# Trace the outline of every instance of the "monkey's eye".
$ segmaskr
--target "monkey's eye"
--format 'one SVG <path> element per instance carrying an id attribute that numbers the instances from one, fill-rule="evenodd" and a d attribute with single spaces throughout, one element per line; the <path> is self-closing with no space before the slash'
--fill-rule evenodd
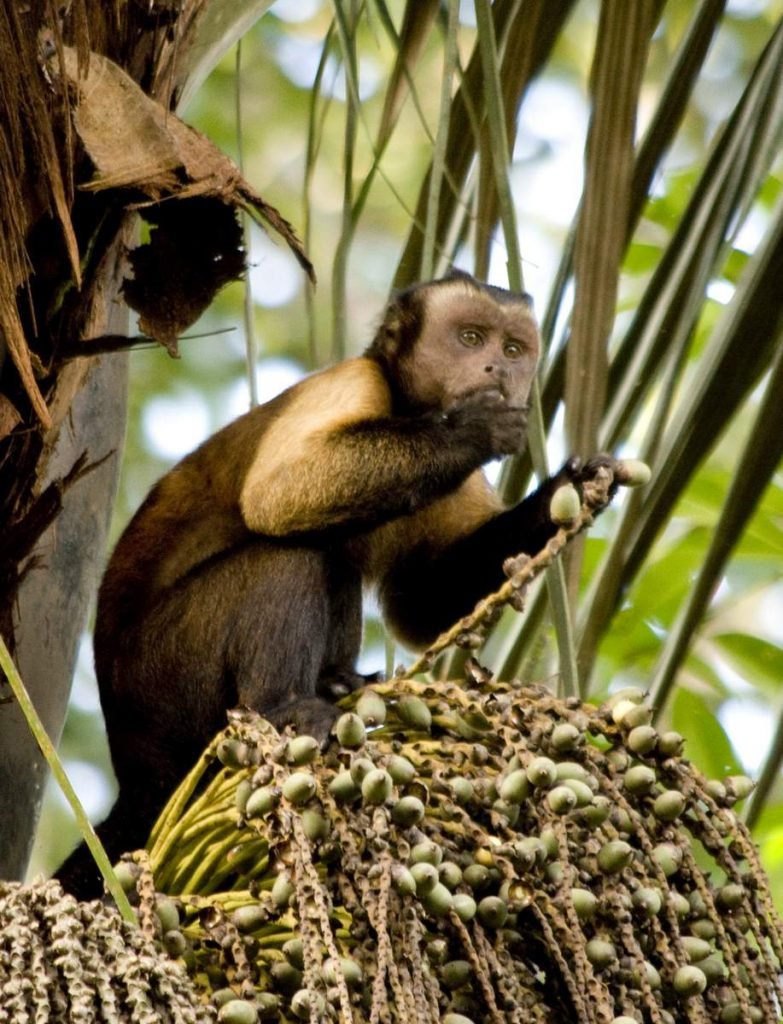
<path id="1" fill-rule="evenodd" d="M 524 347 L 518 341 L 506 341 L 503 345 L 503 350 L 504 354 L 508 359 L 515 360 L 521 358 L 524 354 Z"/>
<path id="2" fill-rule="evenodd" d="M 461 342 L 468 347 L 477 347 L 483 344 L 484 340 L 483 334 L 478 330 L 474 328 L 464 328 L 460 330 L 459 337 Z"/>

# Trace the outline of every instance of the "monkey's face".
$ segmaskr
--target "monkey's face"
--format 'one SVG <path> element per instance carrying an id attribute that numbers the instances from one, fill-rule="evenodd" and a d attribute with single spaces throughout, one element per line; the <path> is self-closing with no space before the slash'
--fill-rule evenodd
<path id="1" fill-rule="evenodd" d="M 498 390 L 513 407 L 524 407 L 527 403 L 539 353 L 539 334 L 529 306 L 521 298 L 511 297 L 501 302 L 488 293 L 459 281 L 438 283 L 424 294 L 421 333 L 404 357 L 404 371 L 410 397 L 425 406 L 445 408 L 461 397 L 480 390 Z"/>

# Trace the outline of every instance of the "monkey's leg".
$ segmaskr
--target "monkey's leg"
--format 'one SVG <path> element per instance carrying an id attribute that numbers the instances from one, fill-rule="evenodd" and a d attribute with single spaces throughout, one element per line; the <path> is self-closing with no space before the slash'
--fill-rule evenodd
<path id="1" fill-rule="evenodd" d="M 289 723 L 325 739 L 334 716 L 332 707 L 317 696 L 316 684 L 324 666 L 331 621 L 331 591 L 343 582 L 330 577 L 327 554 L 314 548 L 289 546 L 258 539 L 215 558 L 178 583 L 152 608 L 137 628 L 124 665 L 117 671 L 118 683 L 104 707 L 116 703 L 120 709 L 108 731 L 116 762 L 115 748 L 123 739 L 129 714 L 144 724 L 145 763 L 157 764 L 163 755 L 187 770 L 212 736 L 226 724 L 226 710 L 239 704 L 258 711 L 279 726 Z M 134 728 L 121 759 L 138 761 L 138 728 Z"/>
<path id="2" fill-rule="evenodd" d="M 123 662 L 115 667 L 116 684 L 102 694 L 112 751 L 122 787 L 124 774 L 136 775 L 141 761 L 146 772 L 159 771 L 161 762 L 175 765 L 179 777 L 188 770 L 210 738 L 226 724 L 226 710 L 244 704 L 279 723 L 309 721 L 316 710 L 324 714 L 328 705 L 316 699 L 316 682 L 322 672 L 330 623 L 326 555 L 314 549 L 288 546 L 257 540 L 214 559 L 170 589 L 144 617 L 124 642 Z"/>
<path id="3" fill-rule="evenodd" d="M 227 668 L 236 689 L 236 702 L 258 711 L 277 725 L 294 724 L 299 732 L 307 732 L 325 741 L 335 716 L 334 706 L 318 695 L 318 682 L 330 651 L 331 611 L 332 601 L 342 604 L 341 589 L 346 585 L 341 575 L 332 573 L 327 554 L 316 549 L 275 545 L 260 541 L 231 556 L 230 571 L 235 589 L 232 622 L 226 650 Z"/>
<path id="4" fill-rule="evenodd" d="M 172 587 L 141 620 L 118 636 L 104 637 L 98 622 L 95 645 L 102 647 L 101 695 L 113 761 L 120 788 L 118 801 L 99 831 L 111 858 L 143 845 L 163 805 L 214 735 L 225 726 L 227 710 L 241 703 L 269 717 L 280 726 L 291 720 L 302 730 L 325 739 L 334 717 L 334 707 L 316 696 L 316 683 L 321 673 L 330 622 L 324 555 L 308 549 L 288 549 L 259 542 L 216 560 Z M 83 899 L 100 894 L 100 878 L 84 843 L 63 864 L 57 875 L 65 886 Z"/>
<path id="5" fill-rule="evenodd" d="M 324 662 L 317 685 L 318 695 L 330 700 L 336 700 L 363 686 L 375 676 L 366 677 L 356 672 L 355 665 L 360 650 L 362 630 L 362 590 L 360 572 L 340 551 L 330 557 L 328 564 L 329 626 Z"/>

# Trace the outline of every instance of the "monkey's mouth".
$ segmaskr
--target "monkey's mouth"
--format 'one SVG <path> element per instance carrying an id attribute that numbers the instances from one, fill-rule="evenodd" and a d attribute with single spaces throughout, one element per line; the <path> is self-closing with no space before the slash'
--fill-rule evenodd
<path id="1" fill-rule="evenodd" d="M 495 392 L 512 408 L 518 411 L 527 418 L 530 410 L 530 402 L 526 401 L 517 404 L 514 399 L 515 396 L 505 387 L 503 383 L 493 382 L 485 385 L 469 388 L 456 394 L 453 400 L 459 402 L 473 395 L 488 392 Z"/>
<path id="2" fill-rule="evenodd" d="M 531 406 L 529 402 L 525 402 L 518 404 L 515 403 L 513 395 L 509 394 L 506 390 L 502 388 L 495 388 L 499 393 L 502 398 L 511 408 L 519 413 L 520 418 L 524 420 L 526 426 Z"/>
<path id="3" fill-rule="evenodd" d="M 496 390 L 510 407 L 520 412 L 521 415 L 527 416 L 530 410 L 530 401 L 519 401 L 505 381 L 495 382 L 495 385 L 487 389 L 490 390 Z"/>

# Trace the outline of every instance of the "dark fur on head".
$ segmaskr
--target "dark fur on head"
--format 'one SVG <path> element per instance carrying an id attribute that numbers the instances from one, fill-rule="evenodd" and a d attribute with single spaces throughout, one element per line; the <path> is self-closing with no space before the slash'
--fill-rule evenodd
<path id="1" fill-rule="evenodd" d="M 394 293 L 384 312 L 382 321 L 371 343 L 365 351 L 365 355 L 376 360 L 387 369 L 410 349 L 421 333 L 427 293 L 431 288 L 453 282 L 461 282 L 476 291 L 486 293 L 501 305 L 514 305 L 522 302 L 532 310 L 533 298 L 526 292 L 516 292 L 481 282 L 468 273 L 453 267 L 444 277 L 415 284 Z"/>
<path id="2" fill-rule="evenodd" d="M 468 273 L 457 268 L 453 268 L 440 280 L 447 281 L 462 281 L 474 287 L 477 291 L 481 291 L 495 299 L 499 304 L 510 305 L 516 305 L 522 302 L 533 310 L 533 298 L 528 292 L 518 292 L 479 281 Z M 432 284 L 437 282 L 428 282 Z"/>

